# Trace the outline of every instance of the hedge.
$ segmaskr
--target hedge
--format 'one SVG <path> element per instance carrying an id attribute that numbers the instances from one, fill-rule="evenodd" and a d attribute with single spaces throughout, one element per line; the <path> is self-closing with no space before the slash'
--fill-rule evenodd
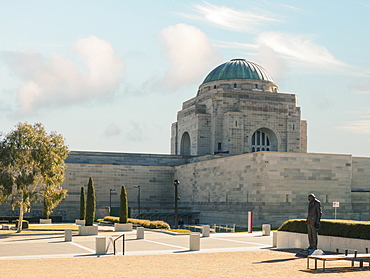
<path id="1" fill-rule="evenodd" d="M 159 229 L 170 229 L 170 225 L 167 223 L 163 221 L 153 221 L 141 219 L 134 219 L 128 218 L 127 223 L 130 223 L 140 225 L 146 228 Z M 119 223 L 119 217 L 110 216 L 106 216 L 105 218 L 104 216 L 104 221 L 108 221 L 112 223 Z"/>
<path id="2" fill-rule="evenodd" d="M 318 233 L 320 235 L 333 236 L 351 238 L 366 239 L 370 239 L 370 221 L 339 220 L 322 219 L 320 222 L 321 224 L 321 228 Z M 284 231 L 300 233 L 307 233 L 307 226 L 305 223 L 306 219 L 292 219 L 283 223 L 278 229 L 278 231 Z"/>

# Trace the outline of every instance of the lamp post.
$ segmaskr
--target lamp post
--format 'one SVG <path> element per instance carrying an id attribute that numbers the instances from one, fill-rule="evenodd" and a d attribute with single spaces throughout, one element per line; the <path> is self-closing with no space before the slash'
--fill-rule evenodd
<path id="1" fill-rule="evenodd" d="M 139 217 L 141 213 L 140 198 L 140 187 L 139 185 L 135 185 L 134 188 L 138 188 L 138 194 L 137 198 L 138 204 L 138 217 Z"/>
<path id="2" fill-rule="evenodd" d="M 178 227 L 178 198 L 179 200 L 178 195 L 178 186 L 180 183 L 180 181 L 176 180 L 174 180 L 175 192 L 175 220 L 174 218 L 175 229 L 179 228 Z"/>
<path id="3" fill-rule="evenodd" d="M 110 195 L 109 193 L 110 197 L 110 200 L 109 213 L 111 216 L 111 200 L 112 192 L 116 190 L 114 189 L 110 189 Z"/>

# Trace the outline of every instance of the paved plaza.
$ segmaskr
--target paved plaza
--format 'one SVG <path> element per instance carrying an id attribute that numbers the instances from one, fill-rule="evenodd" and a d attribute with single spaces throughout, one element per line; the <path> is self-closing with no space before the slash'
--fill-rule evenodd
<path id="1" fill-rule="evenodd" d="M 228 252 L 253 250 L 272 247 L 272 236 L 263 236 L 261 232 L 249 233 L 223 233 L 211 234 L 210 237 L 200 237 L 200 251 L 189 251 L 189 234 L 171 234 L 163 232 L 153 231 L 145 231 L 145 239 L 137 239 L 136 229 L 130 232 L 114 232 L 108 228 L 104 230 L 99 230 L 99 237 L 103 236 L 106 237 L 107 252 L 105 256 L 113 255 L 113 240 L 123 234 L 125 238 L 124 245 L 122 237 L 116 241 L 116 255 L 122 255 L 124 246 L 125 256 L 138 255 L 172 254 L 177 254 L 193 252 Z M 6 260 L 48 258 L 62 258 L 88 256 L 96 256 L 96 236 L 79 236 L 77 231 L 73 231 L 72 242 L 66 242 L 64 233 L 54 234 L 39 233 L 41 234 L 0 235 L 0 260 Z"/>

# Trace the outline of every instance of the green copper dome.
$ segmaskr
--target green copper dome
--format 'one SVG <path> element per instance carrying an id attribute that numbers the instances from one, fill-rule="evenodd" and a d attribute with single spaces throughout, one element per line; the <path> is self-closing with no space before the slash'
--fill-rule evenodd
<path id="1" fill-rule="evenodd" d="M 202 84 L 214 81 L 222 80 L 239 79 L 250 79 L 266 81 L 274 82 L 271 76 L 260 66 L 252 62 L 248 61 L 244 59 L 233 59 L 230 61 L 220 65 L 210 72 L 205 79 Z"/>

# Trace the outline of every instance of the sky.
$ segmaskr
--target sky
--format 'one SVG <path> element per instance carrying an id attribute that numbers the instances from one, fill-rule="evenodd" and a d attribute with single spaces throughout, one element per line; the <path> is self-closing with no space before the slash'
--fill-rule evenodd
<path id="1" fill-rule="evenodd" d="M 63 135 L 70 150 L 137 153 L 170 154 L 171 126 L 185 101 L 196 96 L 197 90 L 209 72 L 219 65 L 235 58 L 243 58 L 261 65 L 272 77 L 282 93 L 292 93 L 297 95 L 303 119 L 308 121 L 308 153 L 349 154 L 355 156 L 370 157 L 370 0 L 288 1 L 249 1 L 245 0 L 211 1 L 167 1 L 81 0 L 50 1 L 22 0 L 12 1 L 0 0 L 0 132 L 9 133 L 18 122 L 42 123 L 48 132 L 55 131 Z"/>

